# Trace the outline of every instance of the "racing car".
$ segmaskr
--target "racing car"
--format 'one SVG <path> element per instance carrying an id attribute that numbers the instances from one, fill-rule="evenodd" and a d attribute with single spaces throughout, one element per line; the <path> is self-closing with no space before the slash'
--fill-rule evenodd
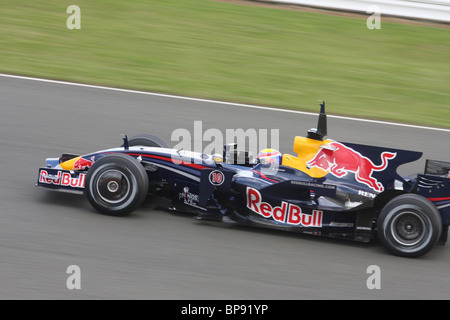
<path id="1" fill-rule="evenodd" d="M 398 166 L 417 160 L 423 156 L 421 152 L 341 142 L 327 138 L 327 121 L 324 102 L 319 112 L 317 128 L 309 129 L 305 137 L 294 137 L 293 154 L 275 154 L 279 161 L 266 161 L 275 159 L 272 153 L 268 158 L 256 157 L 233 143 L 224 145 L 223 155 L 213 155 L 170 148 L 162 139 L 152 135 L 144 134 L 129 138 L 124 135 L 122 146 L 83 155 L 64 154 L 56 158 L 47 158 L 45 166 L 38 170 L 37 187 L 60 191 L 84 194 L 95 209 L 104 214 L 121 216 L 129 214 L 141 206 L 147 197 L 163 200 L 165 208 L 193 213 L 197 219 L 210 220 L 276 229 L 365 242 L 378 238 L 381 244 L 392 254 L 405 257 L 418 257 L 428 252 L 437 244 L 446 244 L 450 222 L 450 162 L 427 160 L 424 173 L 401 177 L 397 172 Z"/>

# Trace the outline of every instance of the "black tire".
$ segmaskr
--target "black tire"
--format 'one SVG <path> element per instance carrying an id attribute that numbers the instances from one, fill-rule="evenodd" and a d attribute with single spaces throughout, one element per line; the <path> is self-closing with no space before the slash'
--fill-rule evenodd
<path id="1" fill-rule="evenodd" d="M 130 156 L 123 154 L 112 154 L 104 157 L 95 162 L 88 171 L 86 178 L 85 189 L 85 193 L 90 203 L 95 209 L 104 214 L 116 216 L 124 216 L 139 208 L 147 196 L 149 183 L 147 174 L 145 170 L 138 160 Z"/>
<path id="2" fill-rule="evenodd" d="M 157 147 L 165 148 L 169 148 L 165 141 L 158 137 L 153 135 L 147 134 L 139 134 L 141 135 L 134 136 L 128 140 L 129 147 L 136 146 Z"/>
<path id="3" fill-rule="evenodd" d="M 382 244 L 394 255 L 413 258 L 423 255 L 433 248 L 439 239 L 442 231 L 442 221 L 438 210 L 429 200 L 421 196 L 414 194 L 403 194 L 391 200 L 382 210 L 378 218 L 378 236 Z"/>

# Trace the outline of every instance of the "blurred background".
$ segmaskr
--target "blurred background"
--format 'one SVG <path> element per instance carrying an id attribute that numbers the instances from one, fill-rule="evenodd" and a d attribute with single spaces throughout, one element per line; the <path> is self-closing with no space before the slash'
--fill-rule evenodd
<path id="1" fill-rule="evenodd" d="M 321 98 L 332 103 L 329 113 L 450 128 L 448 121 L 450 117 L 450 63 L 450 25 L 448 21 L 426 22 L 419 19 L 394 19 L 383 14 L 387 4 L 380 5 L 380 29 L 368 28 L 368 20 L 371 15 L 361 11 L 372 10 L 370 4 L 378 1 L 313 1 L 317 5 L 334 9 L 346 3 L 359 7 L 350 13 L 289 5 L 285 3 L 312 3 L 312 1 L 289 0 L 285 1 L 259 1 L 171 0 L 159 1 L 137 0 L 129 1 L 113 0 L 41 1 L 3 0 L 1 8 L 0 36 L 0 72 L 150 91 L 294 109 L 316 111 L 318 107 L 310 102 Z M 79 29 L 68 29 L 68 25 L 74 23 L 74 11 L 66 12 L 70 5 L 77 5 L 80 10 Z M 419 4 L 432 3 L 448 10 L 449 2 L 429 0 Z M 409 1 L 390 1 L 394 2 L 413 3 Z"/>

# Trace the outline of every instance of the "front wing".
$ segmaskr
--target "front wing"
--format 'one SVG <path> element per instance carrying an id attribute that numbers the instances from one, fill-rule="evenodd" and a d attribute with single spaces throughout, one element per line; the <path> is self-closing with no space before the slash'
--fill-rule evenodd
<path id="1" fill-rule="evenodd" d="M 46 168 L 41 168 L 40 167 L 36 186 L 59 191 L 68 192 L 82 194 L 84 191 L 86 176 L 86 172 L 76 171 L 71 171 L 58 169 Z"/>

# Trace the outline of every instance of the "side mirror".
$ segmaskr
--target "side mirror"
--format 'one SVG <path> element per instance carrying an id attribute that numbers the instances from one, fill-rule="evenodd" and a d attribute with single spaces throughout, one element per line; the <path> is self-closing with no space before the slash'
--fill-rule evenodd
<path id="1" fill-rule="evenodd" d="M 121 134 L 121 136 L 123 140 L 123 144 L 124 150 L 129 150 L 129 147 L 128 138 L 126 134 Z"/>

